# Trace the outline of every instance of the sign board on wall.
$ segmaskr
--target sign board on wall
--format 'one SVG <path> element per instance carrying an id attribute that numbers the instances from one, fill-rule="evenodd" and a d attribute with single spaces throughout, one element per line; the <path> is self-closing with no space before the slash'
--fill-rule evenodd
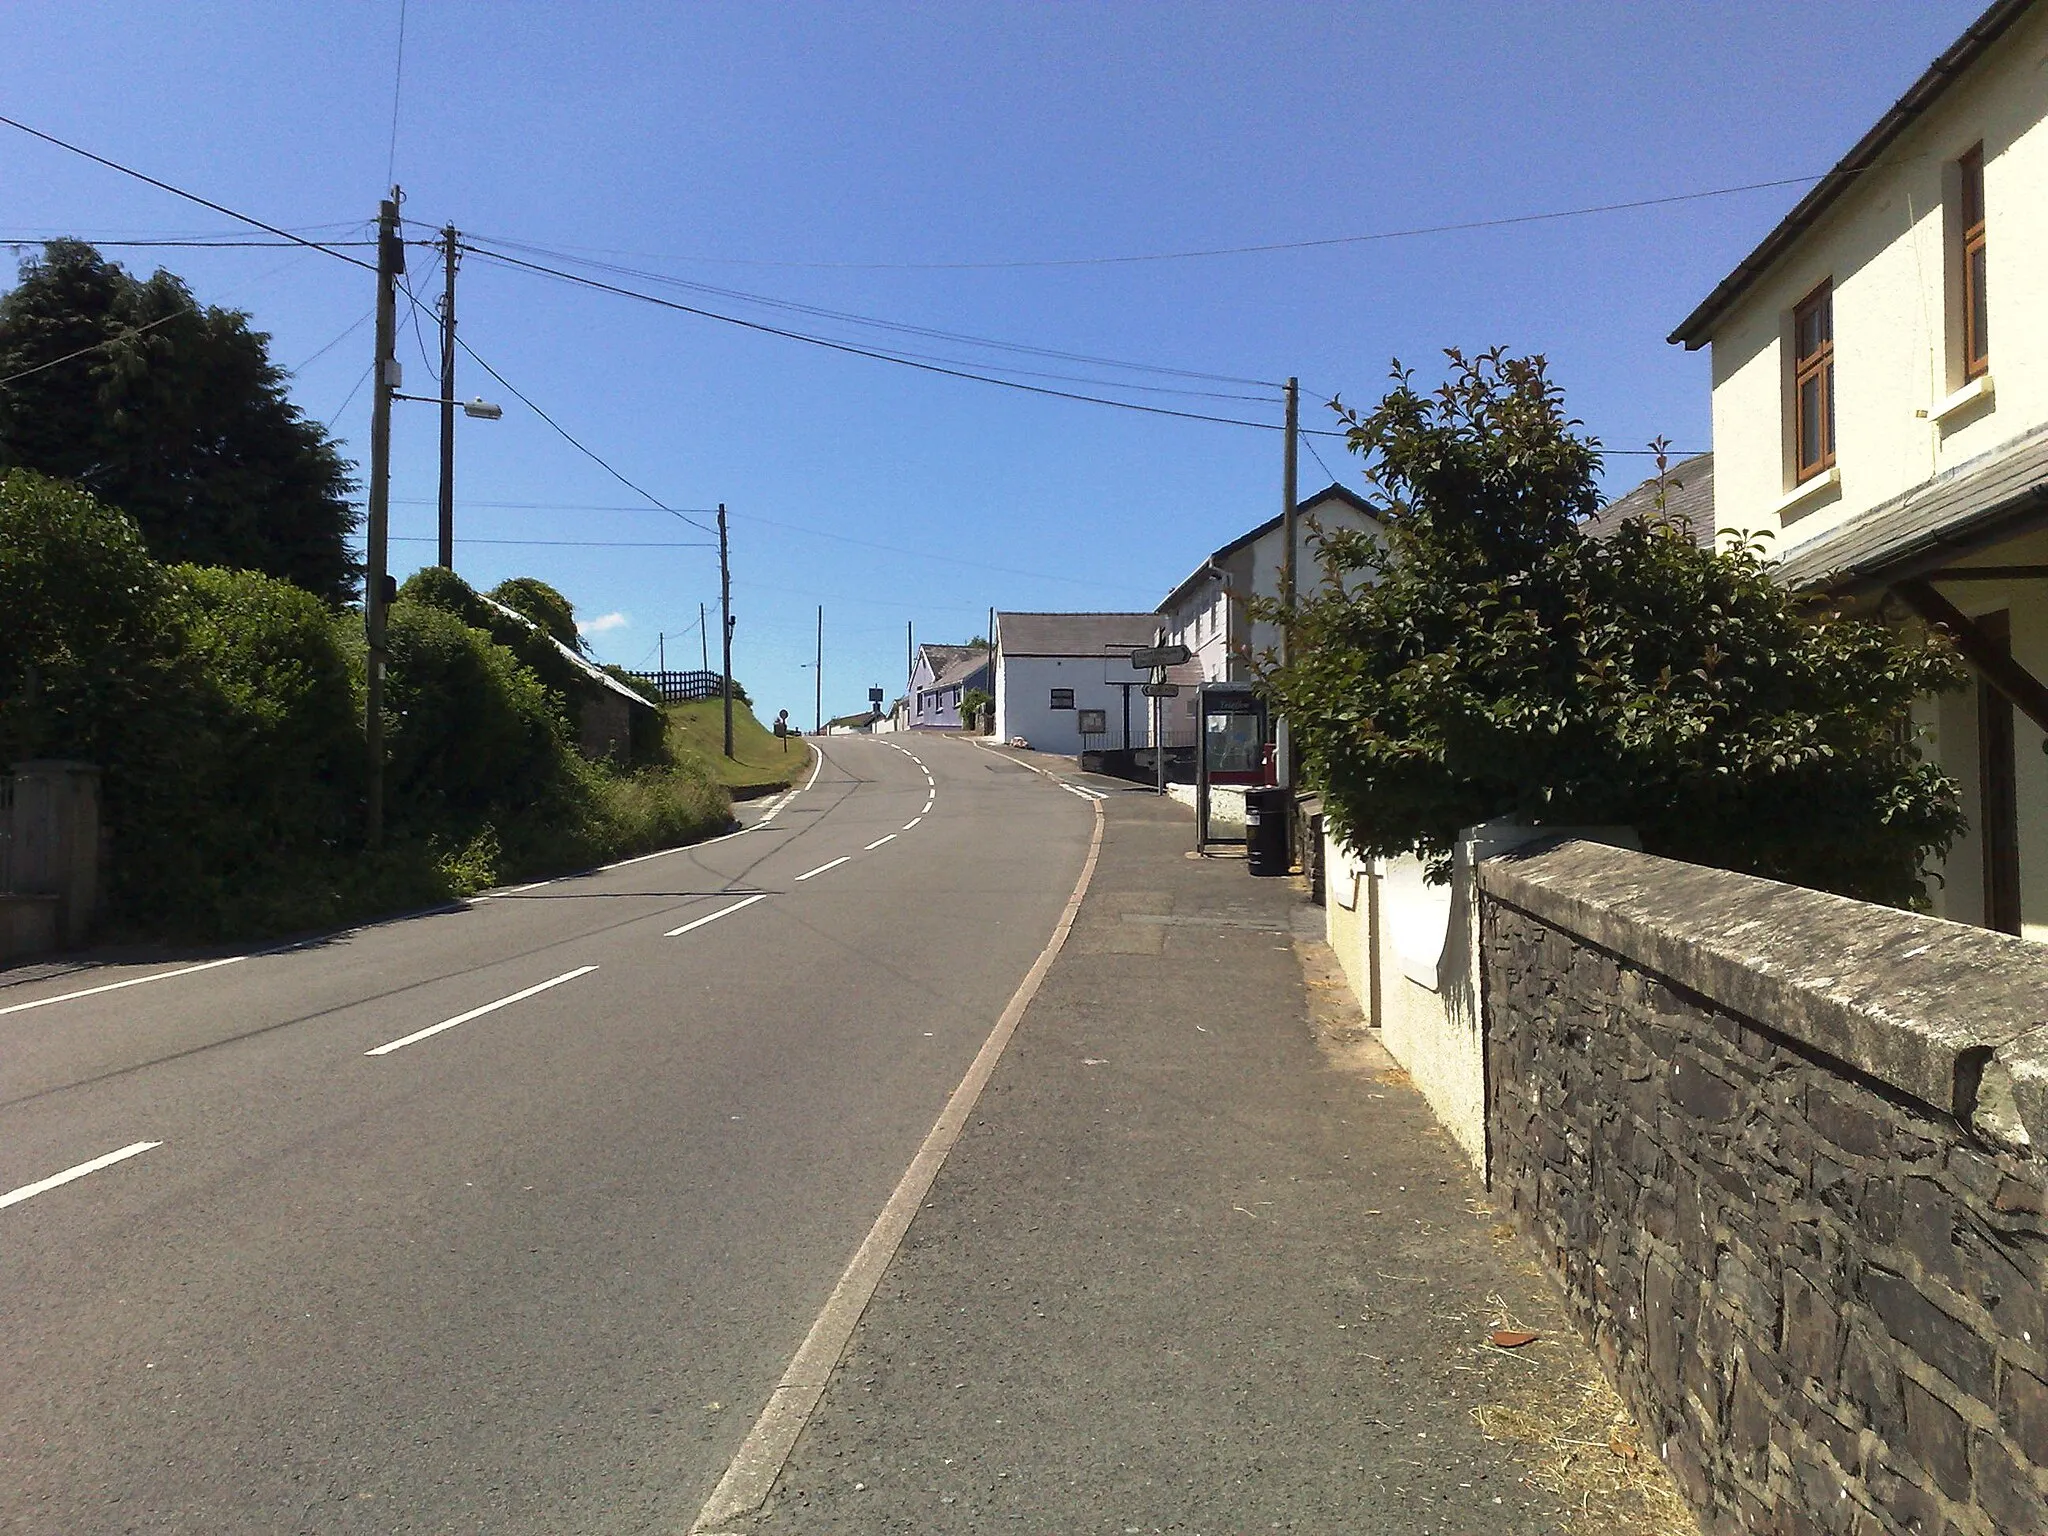
<path id="1" fill-rule="evenodd" d="M 1084 736 L 1107 734 L 1107 711 L 1102 709 L 1079 709 L 1077 713 L 1078 732 Z"/>

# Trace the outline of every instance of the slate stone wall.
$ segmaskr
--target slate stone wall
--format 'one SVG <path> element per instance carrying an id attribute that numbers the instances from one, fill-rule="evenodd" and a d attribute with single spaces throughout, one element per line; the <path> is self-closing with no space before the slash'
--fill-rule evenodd
<path id="1" fill-rule="evenodd" d="M 2033 1089 L 2048 1007 L 2048 953 L 2018 940 L 1620 850 L 1572 844 L 1483 867 L 1481 924 L 1490 1173 L 1497 1200 L 1551 1264 L 1605 1362 L 1711 1531 L 2014 1536 L 2048 1532 L 2048 1168 L 2048 1127 Z"/>

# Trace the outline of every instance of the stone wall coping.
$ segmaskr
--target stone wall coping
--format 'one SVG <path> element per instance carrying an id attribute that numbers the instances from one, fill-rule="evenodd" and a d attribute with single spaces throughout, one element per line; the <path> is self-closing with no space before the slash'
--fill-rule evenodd
<path id="1" fill-rule="evenodd" d="M 1989 930 L 1591 842 L 1562 839 L 1496 855 L 1479 865 L 1483 893 L 1599 946 L 1958 1119 L 1989 1131 L 2020 1142 L 2048 1143 L 2048 947 Z"/>

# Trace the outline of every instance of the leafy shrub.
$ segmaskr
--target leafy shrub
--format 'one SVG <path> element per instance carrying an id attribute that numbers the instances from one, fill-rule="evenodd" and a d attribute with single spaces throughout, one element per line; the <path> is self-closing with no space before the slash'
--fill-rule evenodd
<path id="1" fill-rule="evenodd" d="M 1421 850 L 1441 876 L 1459 828 L 1503 815 L 1533 824 L 1632 824 L 1648 851 L 1899 905 L 1922 903 L 1922 867 L 1963 829 L 1953 784 L 1920 757 L 1903 728 L 1912 699 L 1959 685 L 1960 667 L 1944 641 L 1915 639 L 1807 602 L 1778 586 L 1756 548 L 1706 551 L 1657 518 L 1634 519 L 1606 542 L 1583 538 L 1577 525 L 1597 504 L 1598 444 L 1578 434 L 1540 360 L 1494 354 L 1468 360 L 1452 352 L 1452 379 L 1433 395 L 1419 394 L 1398 369 L 1394 389 L 1364 418 L 1347 412 L 1352 450 L 1370 458 L 1385 537 L 1340 532 L 1323 540 L 1327 559 L 1350 579 L 1316 592 L 1293 617 L 1290 664 L 1261 663 L 1262 683 L 1287 717 L 1338 833 L 1369 857 Z M 1286 623 L 1276 604 L 1262 603 L 1259 616 Z"/>
<path id="2" fill-rule="evenodd" d="M 531 620 L 550 636 L 572 650 L 582 653 L 583 644 L 575 622 L 573 606 L 567 597 L 549 584 L 532 577 L 514 577 L 501 582 L 489 595 L 498 602 L 513 609 Z"/>

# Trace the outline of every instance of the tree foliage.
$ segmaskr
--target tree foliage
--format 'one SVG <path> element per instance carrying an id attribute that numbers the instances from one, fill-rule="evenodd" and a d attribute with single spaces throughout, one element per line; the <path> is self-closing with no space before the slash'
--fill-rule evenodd
<path id="1" fill-rule="evenodd" d="M 19 282 L 0 303 L 0 415 L 0 468 L 23 468 L 75 482 L 134 519 L 150 552 L 160 561 L 250 569 L 288 580 L 335 604 L 349 596 L 359 573 L 345 546 L 356 522 L 349 467 L 322 426 L 306 420 L 288 398 L 285 374 L 269 359 L 267 335 L 252 330 L 241 312 L 197 305 L 182 281 L 162 270 L 140 280 L 81 241 L 55 241 L 22 267 Z"/>
<path id="2" fill-rule="evenodd" d="M 513 577 L 503 581 L 488 594 L 494 599 L 530 619 L 555 640 L 580 654 L 585 645 L 577 628 L 572 602 L 551 584 L 532 577 Z"/>
<path id="3" fill-rule="evenodd" d="M 1367 459 L 1384 536 L 1335 532 L 1322 541 L 1338 576 L 1297 609 L 1288 666 L 1263 659 L 1263 683 L 1288 721 L 1337 833 L 1369 857 L 1421 851 L 1441 877 L 1459 828 L 1506 815 L 1530 824 L 1632 825 L 1651 852 L 1900 905 L 1923 902 L 1922 868 L 1964 829 L 1953 785 L 1912 746 L 1906 720 L 1912 699 L 1961 684 L 1959 663 L 1939 636 L 1906 635 L 1803 599 L 1776 585 L 1757 545 L 1705 551 L 1659 515 L 1631 519 L 1603 541 L 1578 531 L 1598 503 L 1599 446 L 1571 419 L 1541 360 L 1492 352 L 1471 359 L 1452 351 L 1448 382 L 1426 395 L 1397 364 L 1390 393 L 1364 416 L 1342 409 L 1352 450 Z"/>

